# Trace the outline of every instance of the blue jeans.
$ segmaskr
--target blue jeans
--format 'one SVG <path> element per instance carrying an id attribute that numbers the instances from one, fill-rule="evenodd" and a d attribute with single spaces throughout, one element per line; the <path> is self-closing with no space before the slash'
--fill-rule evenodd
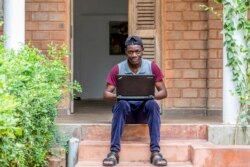
<path id="1" fill-rule="evenodd" d="M 150 140 L 150 150 L 151 152 L 158 151 L 159 153 L 160 149 L 159 143 L 160 141 L 160 123 L 161 125 L 160 116 L 160 110 L 159 106 L 156 102 L 155 100 L 139 101 L 132 101 L 120 100 L 115 103 L 112 110 L 113 114 L 112 124 L 111 137 L 111 142 L 110 151 L 119 152 L 120 150 L 120 142 L 122 134 L 124 129 L 125 123 L 137 124 L 140 123 L 147 123 L 149 128 Z"/>

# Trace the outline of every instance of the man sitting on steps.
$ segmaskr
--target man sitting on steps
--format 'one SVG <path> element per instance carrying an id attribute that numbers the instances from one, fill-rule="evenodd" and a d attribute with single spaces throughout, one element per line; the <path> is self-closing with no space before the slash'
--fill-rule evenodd
<path id="1" fill-rule="evenodd" d="M 116 94 L 114 92 L 117 83 L 116 79 L 116 75 L 121 74 L 154 74 L 155 78 L 155 86 L 157 90 L 154 97 L 157 100 L 159 100 L 167 97 L 167 91 L 165 85 L 163 81 L 163 75 L 159 67 L 155 63 L 148 60 L 143 59 L 142 57 L 144 49 L 142 41 L 140 37 L 136 36 L 129 36 L 125 42 L 125 51 L 127 59 L 118 64 L 113 67 L 107 77 L 106 81 L 107 83 L 103 95 L 103 99 L 111 101 L 116 101 L 112 109 L 113 116 L 112 121 L 111 139 L 110 152 L 107 156 L 103 161 L 103 166 L 115 166 L 119 161 L 120 143 L 125 123 L 147 123 L 149 128 L 150 140 L 150 148 L 151 154 L 150 161 L 153 165 L 158 166 L 167 166 L 167 160 L 163 158 L 162 154 L 160 152 L 160 148 L 159 144 L 160 140 L 160 109 L 158 104 L 154 99 L 143 101 L 137 101 L 117 100 Z"/>

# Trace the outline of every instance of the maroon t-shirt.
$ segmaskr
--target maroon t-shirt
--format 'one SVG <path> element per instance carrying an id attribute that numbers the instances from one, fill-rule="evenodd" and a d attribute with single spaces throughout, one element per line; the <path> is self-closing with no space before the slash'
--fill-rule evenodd
<path id="1" fill-rule="evenodd" d="M 106 83 L 114 86 L 118 85 L 115 83 L 117 83 L 116 79 L 116 75 L 119 74 L 119 69 L 118 64 L 114 66 L 109 73 L 106 79 Z M 163 75 L 159 67 L 153 62 L 151 64 L 152 73 L 155 75 L 155 82 L 162 81 L 164 76 Z"/>

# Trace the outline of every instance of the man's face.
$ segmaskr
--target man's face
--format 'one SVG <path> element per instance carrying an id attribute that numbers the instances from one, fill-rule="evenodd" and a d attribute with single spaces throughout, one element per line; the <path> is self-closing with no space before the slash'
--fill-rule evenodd
<path id="1" fill-rule="evenodd" d="M 143 54 L 143 47 L 140 45 L 128 45 L 125 51 L 128 58 L 129 63 L 133 65 L 136 65 L 141 63 L 141 59 Z"/>

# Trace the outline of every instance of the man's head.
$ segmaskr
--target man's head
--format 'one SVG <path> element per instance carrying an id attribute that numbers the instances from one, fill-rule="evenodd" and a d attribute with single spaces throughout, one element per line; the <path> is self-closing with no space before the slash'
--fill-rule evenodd
<path id="1" fill-rule="evenodd" d="M 132 65 L 139 65 L 141 62 L 141 58 L 143 54 L 143 49 L 144 51 L 142 39 L 138 36 L 128 36 L 128 37 L 125 42 L 125 52 L 128 58 L 129 63 Z"/>
<path id="2" fill-rule="evenodd" d="M 128 36 L 125 42 L 125 46 L 127 49 L 127 46 L 132 45 L 141 45 L 139 46 L 143 47 L 143 43 L 141 38 L 138 36 Z"/>

